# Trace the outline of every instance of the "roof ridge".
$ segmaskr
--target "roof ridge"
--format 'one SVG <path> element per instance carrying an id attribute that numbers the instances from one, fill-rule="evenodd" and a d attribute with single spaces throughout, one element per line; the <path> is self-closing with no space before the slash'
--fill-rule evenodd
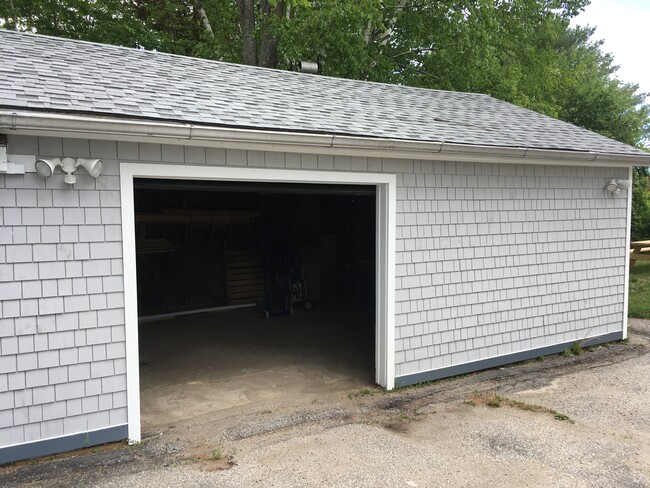
<path id="1" fill-rule="evenodd" d="M 66 42 L 90 45 L 103 49 L 110 48 L 122 50 L 126 50 L 133 53 L 148 54 L 159 56 L 166 56 L 198 62 L 213 63 L 229 66 L 240 69 L 259 70 L 263 72 L 274 72 L 283 75 L 305 77 L 314 77 L 331 80 L 362 84 L 370 84 L 388 87 L 402 87 L 411 90 L 429 92 L 433 91 L 443 93 L 469 95 L 479 97 L 485 97 L 495 100 L 499 100 L 488 94 L 458 91 L 433 88 L 428 88 L 390 83 L 368 80 L 363 80 L 318 74 L 310 74 L 276 68 L 263 67 L 207 58 L 196 57 L 186 55 L 119 45 L 103 43 L 95 41 L 82 40 L 24 31 L 17 31 L 6 29 L 0 29 L 0 34 L 23 35 L 29 36 L 37 39 L 41 38 L 45 38 L 53 40 L 57 42 Z"/>

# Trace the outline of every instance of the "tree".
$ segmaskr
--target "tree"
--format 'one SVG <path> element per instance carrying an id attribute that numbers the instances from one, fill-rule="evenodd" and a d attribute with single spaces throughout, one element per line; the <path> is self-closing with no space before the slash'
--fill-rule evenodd
<path id="1" fill-rule="evenodd" d="M 632 209 L 631 226 L 631 241 L 647 240 L 650 236 L 650 184 L 648 168 L 643 167 L 635 167 L 633 177 Z"/>
<path id="2" fill-rule="evenodd" d="M 650 108 L 645 103 L 646 94 L 638 93 L 638 85 L 622 83 L 615 78 L 617 68 L 613 63 L 611 55 L 603 53 L 600 49 L 602 41 L 590 42 L 595 29 L 579 27 L 565 31 L 559 45 L 562 55 L 559 59 L 563 64 L 559 72 L 564 74 L 553 96 L 557 101 L 559 118 L 631 145 L 640 145 L 649 134 Z"/>
<path id="3" fill-rule="evenodd" d="M 317 61 L 325 75 L 442 89 L 484 93 L 575 124 L 632 145 L 640 145 L 650 140 L 650 109 L 637 85 L 623 83 L 616 79 L 616 68 L 610 55 L 602 52 L 602 42 L 592 40 L 595 29 L 569 26 L 569 22 L 590 0 L 183 0 L 6 0 L 0 4 L 0 27 L 35 31 L 46 34 L 289 70 L 296 61 L 305 60 Z"/>

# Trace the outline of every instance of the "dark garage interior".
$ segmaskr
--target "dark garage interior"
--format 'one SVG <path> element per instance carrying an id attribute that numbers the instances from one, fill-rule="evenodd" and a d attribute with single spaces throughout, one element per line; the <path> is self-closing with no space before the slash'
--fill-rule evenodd
<path id="1" fill-rule="evenodd" d="M 230 408 L 273 404 L 374 383 L 375 313 L 375 186 L 189 181 L 136 179 L 134 185 L 138 290 L 141 395 L 143 428 Z"/>

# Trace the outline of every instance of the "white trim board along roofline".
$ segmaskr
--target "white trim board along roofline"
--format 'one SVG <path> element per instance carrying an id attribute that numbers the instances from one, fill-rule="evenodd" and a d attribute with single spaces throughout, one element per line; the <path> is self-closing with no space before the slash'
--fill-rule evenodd
<path id="1" fill-rule="evenodd" d="M 505 147 L 368 137 L 361 137 L 330 134 L 233 128 L 164 121 L 37 112 L 0 109 L 0 130 L 18 135 L 43 135 L 145 142 L 250 149 L 357 156 L 496 163 L 596 166 L 624 166 L 639 165 L 650 166 L 650 155 L 613 154 L 588 151 L 572 151 L 518 147 Z"/>

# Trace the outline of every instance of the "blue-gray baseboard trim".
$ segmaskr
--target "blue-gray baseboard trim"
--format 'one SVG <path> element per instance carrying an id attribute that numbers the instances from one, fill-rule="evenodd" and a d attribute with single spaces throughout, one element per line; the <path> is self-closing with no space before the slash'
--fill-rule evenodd
<path id="1" fill-rule="evenodd" d="M 11 463 L 17 461 L 66 452 L 88 447 L 119 441 L 128 438 L 128 427 L 127 424 L 86 432 L 10 446 L 0 448 L 0 465 Z"/>
<path id="2" fill-rule="evenodd" d="M 557 354 L 572 346 L 576 341 L 568 342 L 486 359 L 438 369 L 397 377 L 395 379 L 395 387 L 402 387 L 411 385 L 469 373 L 501 366 L 505 365 L 537 358 L 543 356 Z M 620 340 L 624 339 L 622 330 L 600 336 L 593 337 L 579 341 L 583 347 Z"/>

